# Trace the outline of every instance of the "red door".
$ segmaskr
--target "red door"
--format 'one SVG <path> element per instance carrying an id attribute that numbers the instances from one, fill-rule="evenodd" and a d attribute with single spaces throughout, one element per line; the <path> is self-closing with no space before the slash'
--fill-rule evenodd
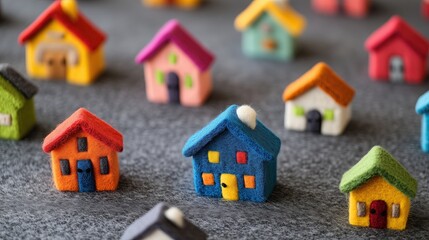
<path id="1" fill-rule="evenodd" d="M 387 205 L 385 201 L 381 200 L 376 200 L 371 203 L 370 208 L 370 227 L 375 228 L 382 229 L 387 227 Z"/>

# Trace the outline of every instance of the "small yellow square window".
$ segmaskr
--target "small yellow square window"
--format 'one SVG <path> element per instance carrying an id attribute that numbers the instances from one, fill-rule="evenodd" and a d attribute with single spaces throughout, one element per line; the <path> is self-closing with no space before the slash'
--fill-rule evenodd
<path id="1" fill-rule="evenodd" d="M 208 159 L 210 163 L 219 163 L 220 155 L 221 154 L 217 151 L 209 151 L 208 154 Z"/>
<path id="2" fill-rule="evenodd" d="M 202 178 L 204 186 L 205 185 L 213 185 L 215 184 L 214 179 L 214 175 L 211 173 L 202 173 Z"/>
<path id="3" fill-rule="evenodd" d="M 245 188 L 249 188 L 254 189 L 256 184 L 255 183 L 255 176 L 248 175 L 244 175 L 244 184 Z"/>

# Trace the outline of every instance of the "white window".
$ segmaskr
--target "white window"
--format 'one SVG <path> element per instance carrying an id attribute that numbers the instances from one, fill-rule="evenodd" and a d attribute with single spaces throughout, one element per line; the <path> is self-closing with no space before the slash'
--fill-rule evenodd
<path id="1" fill-rule="evenodd" d="M 3 126 L 11 126 L 11 115 L 7 114 L 0 113 L 0 125 Z"/>

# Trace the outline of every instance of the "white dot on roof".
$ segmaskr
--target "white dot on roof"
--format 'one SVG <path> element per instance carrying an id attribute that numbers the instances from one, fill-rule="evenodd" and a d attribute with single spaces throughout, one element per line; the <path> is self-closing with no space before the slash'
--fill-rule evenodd
<path id="1" fill-rule="evenodd" d="M 239 107 L 238 107 L 236 111 L 237 115 L 241 122 L 242 122 L 248 126 L 249 128 L 254 129 L 256 128 L 256 122 L 257 124 L 256 118 L 257 114 L 255 110 L 251 107 L 248 105 L 243 105 Z"/>
<path id="2" fill-rule="evenodd" d="M 177 226 L 181 228 L 183 228 L 185 224 L 184 219 L 184 215 L 182 211 L 176 207 L 172 207 L 167 210 L 166 210 L 164 214 L 166 218 L 172 222 Z"/>

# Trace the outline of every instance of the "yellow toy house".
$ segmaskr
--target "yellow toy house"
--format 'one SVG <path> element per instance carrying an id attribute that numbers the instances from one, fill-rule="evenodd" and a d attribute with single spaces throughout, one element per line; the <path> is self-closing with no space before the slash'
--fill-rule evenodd
<path id="1" fill-rule="evenodd" d="M 352 225 L 382 229 L 386 228 L 390 229 L 401 230 L 405 229 L 411 205 L 410 200 L 416 196 L 417 188 L 417 182 L 407 171 L 404 167 L 385 150 L 379 146 L 375 146 L 354 166 L 343 175 L 340 185 L 341 192 L 345 193 L 349 193 L 349 221 Z"/>
<path id="2" fill-rule="evenodd" d="M 51 79 L 66 80 L 70 83 L 80 85 L 86 85 L 91 84 L 104 69 L 104 59 L 103 46 L 107 36 L 95 26 L 84 16 L 79 11 L 76 0 L 57 0 L 52 3 L 30 26 L 21 33 L 18 40 L 20 44 L 25 44 L 26 48 L 26 62 L 28 75 L 35 78 L 44 79 Z"/>

